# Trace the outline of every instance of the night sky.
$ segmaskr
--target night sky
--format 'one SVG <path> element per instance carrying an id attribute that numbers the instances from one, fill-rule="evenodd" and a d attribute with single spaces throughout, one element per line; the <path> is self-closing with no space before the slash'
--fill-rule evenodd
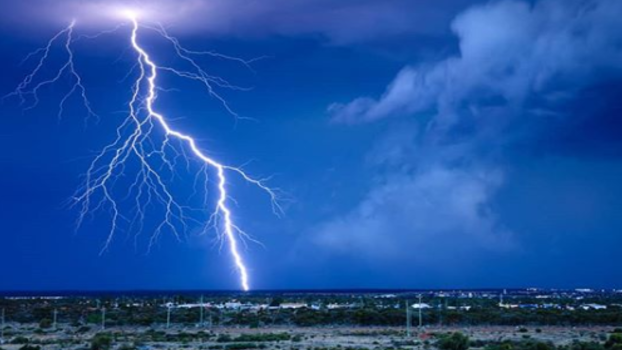
<path id="1" fill-rule="evenodd" d="M 163 75 L 157 106 L 176 127 L 195 136 L 203 149 L 227 164 L 238 165 L 283 191 L 284 217 L 276 217 L 265 194 L 233 176 L 231 191 L 236 222 L 258 241 L 242 251 L 250 267 L 252 289 L 427 288 L 537 287 L 570 288 L 622 288 L 622 2 L 618 0 L 512 0 L 508 1 L 424 0 L 170 1 L 147 1 L 150 20 L 162 21 L 185 47 L 250 59 L 266 55 L 251 68 L 216 58 L 202 61 L 209 71 L 252 90 L 242 91 L 221 90 L 233 110 L 247 119 L 237 120 L 195 82 Z M 108 250 L 99 255 L 110 228 L 110 211 L 98 211 L 77 231 L 78 210 L 67 206 L 95 154 L 111 141 L 128 105 L 134 60 L 129 43 L 130 26 L 95 38 L 82 37 L 74 43 L 75 61 L 99 120 L 89 117 L 76 95 L 66 104 L 64 114 L 58 118 L 59 101 L 71 86 L 67 78 L 42 89 L 39 106 L 26 111 L 16 98 L 5 99 L 0 107 L 0 290 L 239 289 L 237 275 L 226 249 L 220 249 L 213 233 L 200 235 L 200 227 L 191 227 L 180 240 L 165 231 L 150 250 L 148 230 L 137 236 L 130 228 L 118 232 Z M 76 17 L 76 35 L 91 35 L 124 22 L 97 9 L 124 2 L 30 0 L 0 2 L 0 95 L 9 94 L 36 65 L 36 58 L 21 62 Z M 175 62 L 171 45 L 146 29 L 141 40 L 158 62 Z M 183 162 L 176 183 L 187 191 L 193 187 L 194 175 L 185 172 Z M 45 75 L 62 65 L 62 49 L 55 49 Z M 162 212 L 155 210 L 147 216 L 147 224 L 157 221 Z M 140 9 L 140 2 L 126 2 Z"/>

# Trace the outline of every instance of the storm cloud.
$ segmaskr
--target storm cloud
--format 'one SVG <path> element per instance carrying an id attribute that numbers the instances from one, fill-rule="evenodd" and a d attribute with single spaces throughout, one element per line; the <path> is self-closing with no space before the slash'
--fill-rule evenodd
<path id="1" fill-rule="evenodd" d="M 292 1 L 275 0 L 257 1 L 231 0 L 177 0 L 129 1 L 32 0 L 16 2 L 5 2 L 2 6 L 2 22 L 11 26 L 30 27 L 30 23 L 36 22 L 38 27 L 48 24 L 57 26 L 65 24 L 74 19 L 83 27 L 110 27 L 123 20 L 122 13 L 127 8 L 140 13 L 144 22 L 156 21 L 170 27 L 178 33 L 188 33 L 199 32 L 203 35 L 232 36 L 250 37 L 272 35 L 298 36 L 302 35 L 323 37 L 335 44 L 345 44 L 406 35 L 433 35 L 446 31 L 446 22 L 467 4 L 468 0 L 439 0 L 432 5 L 426 1 L 391 0 L 385 1 L 361 0 L 329 1 L 296 0 Z"/>
<path id="2" fill-rule="evenodd" d="M 336 253 L 387 259 L 411 259 L 430 262 L 448 253 L 504 251 L 521 248 L 517 234 L 496 216 L 494 203 L 498 192 L 505 186 L 509 151 L 518 144 L 523 148 L 535 139 L 547 139 L 551 134 L 538 135 L 551 118 L 557 121 L 575 117 L 567 107 L 588 87 L 619 78 L 622 68 L 622 24 L 617 18 L 622 11 L 622 3 L 616 0 L 574 1 L 543 0 L 534 4 L 524 1 L 497 1 L 471 7 L 452 20 L 451 28 L 459 40 L 459 55 L 437 61 L 413 64 L 403 68 L 380 97 L 363 96 L 346 103 L 333 103 L 328 109 L 333 123 L 350 125 L 368 123 L 410 116 L 411 122 L 393 127 L 371 152 L 373 162 L 370 167 L 377 177 L 358 205 L 318 226 L 313 233 L 315 243 Z M 452 242 L 441 248 L 440 242 Z"/>
<path id="3" fill-rule="evenodd" d="M 336 103 L 328 107 L 335 122 L 348 123 L 368 122 L 388 117 L 422 112 L 434 109 L 440 111 L 439 116 L 448 116 L 465 104 L 475 108 L 485 105 L 485 100 L 500 99 L 503 104 L 519 107 L 533 94 L 543 94 L 543 98 L 554 99 L 562 93 L 559 88 L 560 82 L 569 83 L 575 89 L 591 84 L 596 80 L 607 78 L 606 74 L 619 74 L 622 67 L 622 24 L 617 17 L 622 10 L 622 3 L 614 0 L 582 1 L 564 1 L 544 0 L 533 6 L 523 1 L 502 1 L 473 7 L 462 13 L 453 21 L 451 28 L 459 39 L 460 55 L 437 62 L 406 67 L 399 73 L 380 98 L 362 97 L 346 104 Z"/>
<path id="4" fill-rule="evenodd" d="M 369 154 L 369 165 L 378 173 L 370 190 L 356 207 L 344 215 L 328 221 L 317 227 L 314 236 L 315 243 L 343 254 L 361 254 L 367 258 L 393 261 L 410 258 L 427 262 L 480 250 L 503 251 L 513 248 L 514 243 L 510 232 L 500 225 L 489 205 L 490 198 L 503 183 L 503 173 L 493 166 L 481 163 L 459 166 L 451 165 L 452 161 L 459 161 L 467 153 L 467 149 L 430 147 L 420 143 L 415 146 L 413 130 L 401 125 L 388 133 Z M 418 251 L 413 258 L 412 250 Z M 438 255 L 439 249 L 446 253 Z"/>

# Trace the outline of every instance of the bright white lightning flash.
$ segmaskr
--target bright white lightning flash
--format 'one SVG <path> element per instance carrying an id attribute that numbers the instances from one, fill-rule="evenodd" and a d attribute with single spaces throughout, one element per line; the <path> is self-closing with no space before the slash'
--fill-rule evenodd
<path id="1" fill-rule="evenodd" d="M 13 92 L 3 97 L 3 100 L 9 97 L 16 96 L 20 99 L 20 104 L 25 105 L 30 97 L 31 101 L 30 104 L 25 106 L 25 110 L 31 109 L 37 106 L 39 102 L 39 97 L 38 93 L 42 88 L 57 82 L 62 78 L 64 74 L 68 74 L 73 83 L 69 91 L 63 97 L 59 105 L 58 118 L 62 116 L 66 102 L 78 91 L 89 116 L 97 116 L 93 111 L 89 101 L 86 96 L 86 90 L 83 84 L 80 76 L 75 69 L 73 52 L 71 48 L 75 21 L 66 28 L 58 33 L 49 41 L 47 45 L 29 54 L 22 62 L 24 62 L 37 55 L 41 55 L 40 59 L 31 74 L 27 75 L 24 79 Z M 52 77 L 35 84 L 33 81 L 42 70 L 46 61 L 49 57 L 53 45 L 57 40 L 61 40 L 63 35 L 66 37 L 64 43 L 64 49 L 67 56 L 66 60 L 62 66 L 58 69 L 57 74 Z"/>
<path id="2" fill-rule="evenodd" d="M 207 192 L 209 171 L 216 173 L 217 200 L 204 228 L 221 227 L 217 231 L 222 242 L 226 242 L 239 275 L 241 288 L 249 291 L 249 280 L 248 269 L 240 252 L 240 244 L 247 235 L 234 222 L 229 201 L 227 173 L 234 173 L 267 193 L 272 201 L 273 209 L 277 214 L 281 211 L 275 190 L 265 186 L 264 181 L 252 178 L 240 168 L 222 164 L 202 151 L 194 138 L 173 128 L 165 116 L 157 111 L 154 105 L 160 88 L 157 84 L 158 72 L 169 73 L 196 81 L 205 86 L 209 95 L 217 99 L 227 110 L 235 115 L 221 96 L 216 92 L 216 88 L 238 89 L 225 80 L 207 73 L 192 57 L 206 55 L 217 58 L 238 61 L 248 66 L 250 62 L 208 51 L 191 51 L 181 46 L 177 39 L 169 35 L 162 26 L 142 27 L 133 13 L 127 13 L 132 23 L 131 46 L 137 56 L 136 66 L 139 70 L 139 76 L 134 82 L 127 117 L 117 130 L 116 140 L 102 150 L 94 159 L 85 176 L 84 184 L 74 196 L 75 203 L 81 205 L 78 225 L 93 211 L 106 208 L 111 214 L 111 227 L 102 251 L 107 249 L 119 228 L 120 221 L 128 221 L 131 229 L 141 232 L 147 209 L 155 203 L 161 204 L 164 209 L 163 219 L 155 229 L 150 241 L 150 247 L 166 227 L 179 238 L 180 227 L 186 230 L 189 221 L 202 223 L 192 213 L 205 212 L 205 208 L 198 209 L 180 205 L 162 174 L 165 168 L 175 177 L 176 159 L 180 157 L 186 161 L 188 169 L 193 158 L 200 163 L 200 170 L 196 176 L 197 181 L 201 176 L 205 183 L 202 189 Z M 71 46 L 74 23 L 49 40 L 48 46 L 34 52 L 33 55 L 42 54 L 38 64 L 10 96 L 18 96 L 23 104 L 26 95 L 31 95 L 34 100 L 32 107 L 38 102 L 38 91 L 41 87 L 56 82 L 67 71 L 73 76 L 75 83 L 70 91 L 61 101 L 59 117 L 62 113 L 64 104 L 76 91 L 80 91 L 85 108 L 93 115 L 81 78 L 75 71 Z M 178 56 L 191 67 L 190 71 L 157 65 L 150 55 L 139 43 L 139 32 L 141 28 L 153 30 L 161 35 L 172 44 Z M 64 35 L 68 36 L 65 43 L 67 62 L 55 77 L 34 85 L 33 81 L 48 58 L 52 44 Z M 129 188 L 126 197 L 120 199 L 115 196 L 115 186 L 120 177 L 127 176 L 126 169 L 131 158 L 136 160 L 139 166 L 135 179 Z M 123 216 L 119 201 L 130 197 L 134 199 L 134 216 L 130 218 Z M 204 198 L 204 205 L 208 206 L 207 193 Z"/>

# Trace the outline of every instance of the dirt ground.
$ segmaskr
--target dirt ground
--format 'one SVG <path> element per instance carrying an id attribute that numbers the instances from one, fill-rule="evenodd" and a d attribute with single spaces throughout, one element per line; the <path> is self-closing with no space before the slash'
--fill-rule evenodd
<path id="1" fill-rule="evenodd" d="M 388 349 L 421 349 L 433 347 L 434 341 L 434 334 L 459 331 L 469 336 L 471 340 L 491 341 L 528 339 L 551 342 L 556 345 L 564 345 L 576 340 L 581 341 L 602 341 L 613 328 L 609 327 L 527 327 L 523 328 L 499 326 L 457 327 L 413 327 L 409 337 L 404 327 L 331 327 L 313 328 L 291 327 L 276 327 L 251 329 L 245 328 L 225 328 L 221 327 L 207 328 L 173 326 L 169 328 L 159 326 L 154 328 L 146 327 L 110 327 L 104 332 L 120 334 L 120 339 L 113 343 L 113 349 L 120 348 L 123 344 L 143 350 L 154 349 L 221 349 L 244 350 L 244 344 L 250 349 L 341 349 L 353 348 L 375 350 Z M 18 337 L 29 338 L 31 344 L 39 346 L 44 350 L 77 349 L 90 349 L 90 339 L 100 330 L 91 330 L 85 333 L 79 334 L 72 327 L 60 325 L 58 331 L 41 333 L 36 325 L 18 325 L 14 324 L 6 331 L 11 334 L 5 338 L 5 344 L 0 345 L 3 350 L 18 350 L 24 344 L 8 344 L 7 342 Z M 196 339 L 185 342 L 148 342 L 138 341 L 141 335 L 152 330 L 159 331 L 168 334 L 188 333 L 193 334 L 203 331 L 212 336 L 202 339 Z M 273 342 L 269 341 L 245 342 L 236 346 L 236 341 L 227 342 L 217 341 L 218 336 L 229 335 L 232 339 L 244 334 L 265 334 L 267 333 L 288 333 L 292 335 L 292 340 Z"/>

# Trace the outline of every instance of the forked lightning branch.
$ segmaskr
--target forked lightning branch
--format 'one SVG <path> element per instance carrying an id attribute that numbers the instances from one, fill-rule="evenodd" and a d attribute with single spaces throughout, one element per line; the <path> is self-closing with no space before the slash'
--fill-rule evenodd
<path id="1" fill-rule="evenodd" d="M 208 95 L 215 99 L 229 112 L 237 117 L 224 98 L 218 93 L 219 89 L 238 89 L 221 77 L 209 74 L 201 65 L 195 57 L 206 56 L 237 61 L 247 66 L 251 62 L 209 51 L 193 51 L 184 47 L 160 25 L 142 25 L 134 13 L 124 12 L 131 25 L 129 41 L 135 57 L 135 68 L 138 72 L 129 95 L 128 114 L 117 129 L 115 139 L 98 153 L 85 173 L 85 181 L 73 197 L 72 203 L 78 206 L 80 211 L 78 225 L 90 214 L 101 211 L 110 212 L 110 229 L 102 250 L 106 250 L 123 226 L 138 234 L 145 229 L 144 224 L 148 216 L 162 213 L 150 237 L 150 246 L 155 242 L 163 231 L 169 231 L 178 238 L 192 226 L 201 225 L 205 230 L 214 229 L 222 244 L 226 244 L 238 274 L 242 290 L 249 290 L 249 272 L 240 248 L 249 237 L 235 222 L 229 189 L 229 176 L 237 176 L 265 192 L 271 201 L 274 213 L 282 211 L 277 201 L 277 192 L 266 185 L 263 179 L 255 179 L 238 167 L 229 166 L 210 156 L 200 147 L 195 138 L 188 133 L 174 128 L 169 118 L 157 110 L 156 99 L 161 88 L 158 84 L 158 74 L 170 74 L 197 82 L 205 88 Z M 36 107 L 42 88 L 68 77 L 73 84 L 59 103 L 59 117 L 72 96 L 79 96 L 89 115 L 96 115 L 91 107 L 83 81 L 75 67 L 72 46 L 74 39 L 75 23 L 71 23 L 68 27 L 56 34 L 46 46 L 30 54 L 27 59 L 38 58 L 34 69 L 8 97 L 17 97 L 27 110 Z M 204 201 L 202 206 L 198 208 L 183 203 L 170 184 L 169 174 L 189 169 L 186 164 L 179 164 L 179 159 L 188 164 L 197 162 L 199 170 L 195 174 L 195 183 L 201 181 Z M 170 43 L 179 59 L 192 69 L 182 69 L 158 64 L 141 44 L 140 35 L 143 30 L 156 32 Z M 62 45 L 66 60 L 53 77 L 44 80 L 42 71 L 47 62 L 52 59 L 51 53 L 54 45 Z M 121 195 L 114 189 L 121 176 L 127 176 L 128 169 L 136 169 L 126 194 Z M 127 201 L 131 202 L 131 210 L 129 214 L 123 210 Z M 154 206 L 161 209 L 152 214 Z"/>

